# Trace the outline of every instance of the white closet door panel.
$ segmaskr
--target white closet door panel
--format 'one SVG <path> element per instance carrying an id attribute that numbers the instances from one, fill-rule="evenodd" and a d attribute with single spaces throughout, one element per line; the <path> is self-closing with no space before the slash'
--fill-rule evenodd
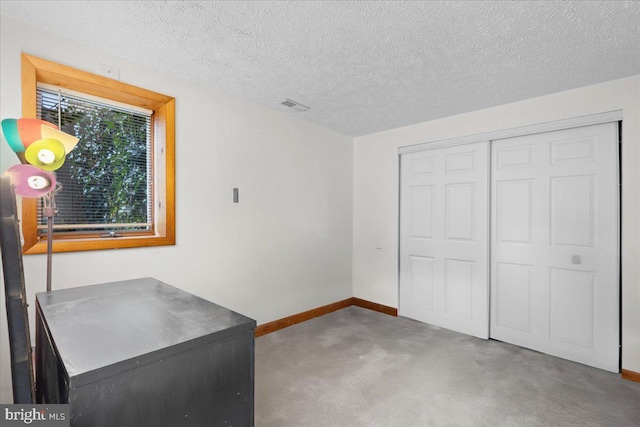
<path id="1" fill-rule="evenodd" d="M 403 155 L 401 160 L 400 301 L 399 314 L 404 316 L 442 327 L 484 338 L 488 338 L 488 176 L 488 143 L 478 143 Z"/>
<path id="2" fill-rule="evenodd" d="M 491 261 L 491 337 L 604 369 L 618 372 L 619 309 L 618 232 L 617 122 L 511 138 L 492 142 Z"/>

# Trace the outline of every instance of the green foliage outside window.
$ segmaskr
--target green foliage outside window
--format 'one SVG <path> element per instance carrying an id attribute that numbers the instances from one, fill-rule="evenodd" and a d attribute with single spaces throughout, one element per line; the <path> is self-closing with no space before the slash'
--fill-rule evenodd
<path id="1" fill-rule="evenodd" d="M 76 148 L 68 154 L 65 163 L 57 172 L 57 178 L 64 188 L 56 197 L 59 213 L 55 220 L 57 231 L 91 231 L 114 232 L 149 230 L 151 218 L 151 198 L 150 117 L 142 113 L 131 111 L 38 88 L 40 118 L 57 125 L 59 113 L 61 113 L 60 129 L 81 138 Z M 39 224 L 46 224 L 46 218 L 39 218 Z M 76 228 L 72 224 L 83 225 Z"/>

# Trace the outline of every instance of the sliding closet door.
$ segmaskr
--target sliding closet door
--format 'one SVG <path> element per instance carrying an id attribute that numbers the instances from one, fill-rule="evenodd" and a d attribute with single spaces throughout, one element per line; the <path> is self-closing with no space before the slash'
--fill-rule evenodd
<path id="1" fill-rule="evenodd" d="M 419 321 L 488 339 L 489 316 L 488 310 L 488 143 L 484 142 L 406 154 L 401 156 L 400 269 L 400 295 L 399 314 Z"/>
<path id="2" fill-rule="evenodd" d="M 492 142 L 492 188 L 491 333 L 490 337 L 611 371 L 618 372 L 619 315 L 618 226 L 617 123 L 603 124 L 512 138 Z"/>

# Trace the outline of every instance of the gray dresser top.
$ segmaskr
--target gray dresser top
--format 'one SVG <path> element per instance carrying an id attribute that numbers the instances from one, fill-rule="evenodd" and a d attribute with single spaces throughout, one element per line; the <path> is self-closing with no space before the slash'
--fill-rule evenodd
<path id="1" fill-rule="evenodd" d="M 152 278 L 143 278 L 132 280 L 38 293 L 36 299 L 69 378 L 70 386 L 76 387 L 149 363 L 168 357 L 211 342 L 220 340 L 245 330 L 253 330 L 256 324 L 254 320 Z"/>

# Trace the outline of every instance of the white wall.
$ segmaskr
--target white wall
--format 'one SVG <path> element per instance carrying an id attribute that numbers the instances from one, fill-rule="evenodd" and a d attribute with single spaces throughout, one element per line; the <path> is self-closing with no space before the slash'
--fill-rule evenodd
<path id="1" fill-rule="evenodd" d="M 54 254 L 53 271 L 53 289 L 57 289 L 148 276 L 156 278 L 256 319 L 259 324 L 351 297 L 352 209 L 352 139 L 309 123 L 220 93 L 204 86 L 190 83 L 2 17 L 0 40 L 0 114 L 2 118 L 21 117 L 20 80 L 20 51 L 95 73 L 98 63 L 120 68 L 121 81 L 176 97 L 177 245 L 172 247 L 146 248 Z M 45 255 L 30 255 L 23 258 L 31 321 L 34 316 L 34 294 L 45 290 Z M 0 402 L 11 402 L 10 372 L 4 291 L 2 295 L 0 321 Z M 0 172 L 18 161 L 3 139 L 0 150 Z M 240 204 L 232 204 L 232 190 L 236 186 L 240 191 Z"/>
<path id="2" fill-rule="evenodd" d="M 394 307 L 398 307 L 398 147 L 506 129 L 616 110 L 623 109 L 622 212 L 622 298 L 623 368 L 640 373 L 640 131 L 640 75 L 510 104 L 354 138 L 354 205 L 353 278 L 354 296 Z"/>

